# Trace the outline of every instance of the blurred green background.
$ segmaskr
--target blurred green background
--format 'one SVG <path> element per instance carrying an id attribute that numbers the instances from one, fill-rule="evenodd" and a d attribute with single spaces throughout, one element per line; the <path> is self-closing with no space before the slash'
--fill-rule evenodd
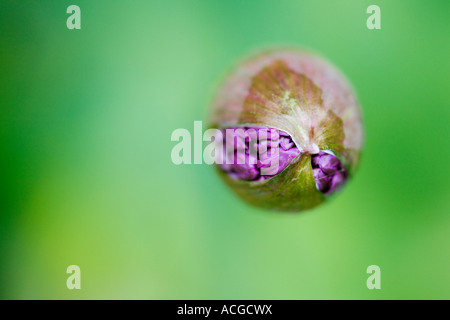
<path id="1" fill-rule="evenodd" d="M 450 298 L 450 244 L 449 167 L 450 74 L 449 1 L 326 0 L 290 1 L 236 0 L 224 1 L 196 0 L 164 1 L 0 1 L 0 298 L 7 299 L 133 299 L 339 299 Z M 363 108 L 366 142 L 359 172 L 344 191 L 320 208 L 300 214 L 278 214 L 249 207 L 234 196 L 209 165 L 173 165 L 170 159 L 172 130 L 179 128 L 193 129 L 193 120 L 207 120 L 208 106 L 218 81 L 238 59 L 259 48 L 286 44 L 303 46 L 318 51 L 340 68 L 354 84 Z M 80 265 L 82 290 L 66 289 L 66 267 L 72 264 Z M 366 289 L 366 268 L 373 264 L 381 266 L 381 290 Z M 72 4 L 80 5 L 82 30 L 66 29 L 67 7 Z M 381 6 L 381 30 L 366 29 L 367 9 L 372 3 Z"/>

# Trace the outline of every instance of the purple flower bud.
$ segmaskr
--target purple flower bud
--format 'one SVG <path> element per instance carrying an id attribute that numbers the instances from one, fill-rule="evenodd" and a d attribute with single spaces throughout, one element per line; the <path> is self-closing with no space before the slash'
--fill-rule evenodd
<path id="1" fill-rule="evenodd" d="M 345 181 L 347 176 L 347 170 L 334 155 L 322 151 L 315 155 L 312 155 L 311 162 L 313 169 L 313 174 L 316 181 L 316 186 L 321 192 L 329 194 L 335 191 L 341 187 Z"/>
<path id="2" fill-rule="evenodd" d="M 329 189 L 329 185 L 331 181 L 331 177 L 326 175 L 320 168 L 314 168 L 313 171 L 313 175 L 315 179 L 316 183 L 316 186 L 318 190 L 324 193 Z"/>
<path id="3" fill-rule="evenodd" d="M 220 165 L 220 175 L 238 195 L 250 203 L 257 206 L 285 211 L 299 211 L 314 207 L 325 201 L 328 196 L 343 186 L 358 165 L 363 135 L 360 109 L 352 88 L 341 72 L 321 57 L 298 50 L 274 50 L 254 56 L 240 64 L 237 69 L 228 76 L 218 92 L 213 105 L 210 121 L 212 127 L 231 131 L 223 135 L 224 143 L 232 145 L 224 153 L 226 159 L 231 161 Z"/>
<path id="4" fill-rule="evenodd" d="M 221 165 L 222 169 L 230 174 L 231 177 L 246 180 L 262 180 L 267 179 L 283 171 L 300 152 L 290 137 L 285 132 L 280 140 L 279 130 L 271 128 L 243 127 L 241 128 L 229 128 L 225 129 L 225 139 L 224 144 L 230 146 L 230 139 L 233 144 L 231 150 L 227 150 L 227 162 Z"/>
<path id="5" fill-rule="evenodd" d="M 332 174 L 337 171 L 338 171 L 340 167 L 340 163 L 338 159 L 333 155 L 327 153 L 321 152 L 319 154 L 320 161 L 319 159 L 319 167 L 327 174 Z"/>
<path id="6" fill-rule="evenodd" d="M 294 143 L 291 138 L 285 137 L 287 136 L 284 136 L 280 137 L 280 146 L 282 149 L 286 151 L 294 147 Z"/>
<path id="7" fill-rule="evenodd" d="M 334 192 L 335 191 L 341 187 L 345 181 L 346 177 L 345 179 L 346 174 L 344 174 L 344 171 L 338 171 L 333 175 L 332 179 L 328 193 Z"/>

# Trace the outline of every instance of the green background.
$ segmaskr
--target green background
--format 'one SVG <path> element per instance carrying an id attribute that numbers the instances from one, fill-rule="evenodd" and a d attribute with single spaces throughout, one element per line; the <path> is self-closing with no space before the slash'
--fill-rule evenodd
<path id="1" fill-rule="evenodd" d="M 449 136 L 450 92 L 449 1 L 310 0 L 306 1 L 192 1 L 0 1 L 0 297 L 4 299 L 36 298 L 45 299 L 113 298 L 178 299 L 369 299 L 450 298 Z M 224 185 L 210 165 L 173 165 L 169 154 L 175 143 L 169 140 L 173 129 L 182 128 L 193 130 L 193 120 L 207 120 L 208 105 L 222 76 L 242 57 L 260 48 L 279 45 L 298 45 L 318 51 L 340 68 L 354 84 L 363 108 L 366 137 L 361 168 L 345 190 L 322 207 L 300 214 L 283 214 L 263 211 L 244 204 Z M 66 289 L 66 268 L 73 263 L 81 267 L 82 290 Z M 366 8 L 373 3 L 381 7 L 381 30 L 366 29 Z M 366 289 L 366 268 L 373 264 L 381 266 L 381 290 Z M 66 29 L 67 7 L 72 4 L 80 5 L 82 30 Z"/>

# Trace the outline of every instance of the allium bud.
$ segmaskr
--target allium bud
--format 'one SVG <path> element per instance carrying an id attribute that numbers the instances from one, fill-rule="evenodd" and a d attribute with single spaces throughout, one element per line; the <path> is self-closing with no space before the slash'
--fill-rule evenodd
<path id="1" fill-rule="evenodd" d="M 313 54 L 297 50 L 281 50 L 262 53 L 243 62 L 228 76 L 218 92 L 213 104 L 211 116 L 211 127 L 223 130 L 224 163 L 218 165 L 220 175 L 233 190 L 246 201 L 256 206 L 283 211 L 299 211 L 317 206 L 337 190 L 341 188 L 354 172 L 359 162 L 363 133 L 360 110 L 353 90 L 343 75 L 327 61 Z"/>

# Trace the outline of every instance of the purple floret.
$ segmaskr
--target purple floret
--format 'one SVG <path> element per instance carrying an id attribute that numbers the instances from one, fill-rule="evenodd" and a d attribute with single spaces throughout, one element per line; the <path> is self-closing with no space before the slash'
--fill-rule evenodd
<path id="1" fill-rule="evenodd" d="M 311 161 L 313 169 L 313 175 L 316 181 L 316 185 L 317 189 L 323 193 L 329 194 L 335 191 L 341 187 L 344 183 L 347 178 L 347 170 L 336 157 L 332 154 L 326 152 L 320 151 L 318 154 L 312 155 Z"/>
<path id="2" fill-rule="evenodd" d="M 221 168 L 229 174 L 232 178 L 252 181 L 268 179 L 280 173 L 298 156 L 300 152 L 289 134 L 283 131 L 271 128 L 259 127 L 244 127 L 240 128 L 228 128 L 234 131 L 226 132 L 224 129 L 224 145 L 227 162 L 221 165 Z M 231 141 L 231 148 L 226 149 L 227 143 Z"/>
<path id="3" fill-rule="evenodd" d="M 237 128 L 228 128 L 230 131 L 223 130 L 223 135 L 224 139 L 223 144 L 226 162 L 221 165 L 222 170 L 228 173 L 230 177 L 249 181 L 264 180 L 272 177 L 283 171 L 300 153 L 291 136 L 287 133 L 283 131 L 271 128 L 261 127 L 241 127 Z M 317 189 L 323 193 L 329 194 L 337 190 L 343 185 L 347 178 L 347 170 L 341 163 L 337 157 L 328 152 L 320 151 L 319 153 L 311 156 L 311 162 Z"/>

